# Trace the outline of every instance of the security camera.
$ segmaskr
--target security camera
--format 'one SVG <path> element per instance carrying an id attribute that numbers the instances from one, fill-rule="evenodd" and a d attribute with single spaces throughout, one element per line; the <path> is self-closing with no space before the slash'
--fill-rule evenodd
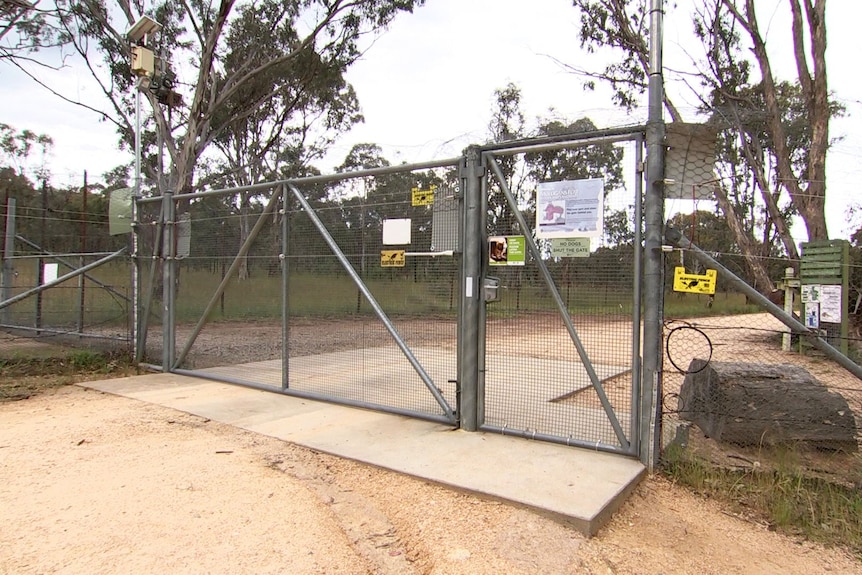
<path id="1" fill-rule="evenodd" d="M 138 43 L 145 39 L 149 35 L 157 33 L 163 26 L 148 16 L 142 16 L 132 27 L 127 34 L 128 39 L 133 43 Z"/>

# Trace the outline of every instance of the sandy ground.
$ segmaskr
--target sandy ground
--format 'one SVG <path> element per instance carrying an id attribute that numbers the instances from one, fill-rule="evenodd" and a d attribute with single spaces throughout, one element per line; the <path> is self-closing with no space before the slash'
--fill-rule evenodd
<path id="1" fill-rule="evenodd" d="M 789 573 L 862 573 L 862 563 L 844 553 L 782 536 L 728 513 L 713 501 L 705 500 L 656 476 L 645 480 L 613 520 L 597 537 L 588 540 L 568 527 L 529 510 L 482 499 L 369 466 L 340 459 L 162 407 L 75 387 L 65 387 L 21 401 L 0 404 L 0 573 L 395 573 L 471 574 L 494 573 Z"/>

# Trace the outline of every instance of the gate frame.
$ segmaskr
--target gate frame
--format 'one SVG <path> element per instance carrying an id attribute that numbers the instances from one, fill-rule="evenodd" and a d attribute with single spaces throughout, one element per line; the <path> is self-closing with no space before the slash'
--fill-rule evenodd
<path id="1" fill-rule="evenodd" d="M 635 258 L 631 345 L 632 383 L 628 438 L 612 409 L 567 313 L 566 327 L 587 370 L 621 446 L 602 445 L 535 433 L 521 433 L 506 428 L 504 433 L 637 457 L 645 464 L 651 463 L 644 456 L 644 443 L 658 442 L 659 428 L 646 414 L 657 412 L 656 385 L 648 386 L 645 381 L 647 363 L 641 353 L 641 342 L 646 355 L 648 319 L 656 314 L 661 317 L 661 302 L 652 302 L 648 297 L 641 307 L 645 281 L 644 266 L 649 250 L 644 248 L 644 226 L 649 232 L 648 208 L 649 192 L 644 194 L 644 146 L 649 134 L 645 125 L 544 137 L 466 148 L 462 156 L 434 161 L 266 182 L 250 185 L 137 199 L 137 205 L 162 202 L 158 225 L 165 242 L 157 241 L 153 258 L 160 261 L 166 275 L 164 301 L 168 302 L 164 322 L 162 365 L 144 365 L 155 370 L 205 378 L 277 393 L 420 418 L 456 426 L 468 431 L 504 431 L 484 424 L 484 365 L 486 305 L 483 286 L 487 270 L 483 258 L 486 236 L 488 169 L 499 172 L 494 156 L 626 141 L 635 142 Z M 443 415 L 438 415 L 291 389 L 288 385 L 289 352 L 286 334 L 289 324 L 287 282 L 283 281 L 282 306 L 282 388 L 180 368 L 240 260 L 280 201 L 285 205 L 291 192 L 309 216 L 315 214 L 299 189 L 304 185 L 439 168 L 456 167 L 461 188 L 454 194 L 460 209 L 461 257 L 461 290 L 457 312 L 456 387 L 456 409 L 451 409 L 392 325 L 319 219 L 315 225 L 341 264 L 372 305 L 376 314 L 443 410 Z M 175 277 L 175 207 L 177 203 L 203 197 L 272 189 L 269 200 L 180 353 L 175 355 L 175 325 L 176 284 L 168 279 Z M 141 350 L 146 338 L 146 323 L 142 321 L 136 340 Z M 535 243 L 530 236 L 528 245 L 536 260 L 542 262 Z M 286 263 L 287 234 L 283 234 L 282 257 Z M 559 307 L 562 302 L 551 280 L 550 286 Z M 514 199 L 503 183 L 507 201 L 513 204 Z M 136 312 L 143 297 L 139 289 Z M 652 373 L 657 384 L 660 379 L 660 373 Z M 146 299 L 148 308 L 153 296 L 151 292 Z M 283 278 L 290 272 L 284 264 Z M 284 217 L 282 224 L 286 231 L 288 223 Z M 544 267 L 544 281 L 550 280 Z M 532 229 L 522 222 L 524 230 Z"/>
<path id="2" fill-rule="evenodd" d="M 157 371 L 204 378 L 287 395 L 392 413 L 459 426 L 459 413 L 450 406 L 396 330 L 394 326 L 297 187 L 303 184 L 325 183 L 358 178 L 458 166 L 462 158 L 450 158 L 435 161 L 377 168 L 341 173 L 273 181 L 250 185 L 180 194 L 166 193 L 162 195 L 137 199 L 138 204 L 161 203 L 161 213 L 158 224 L 165 240 L 154 245 L 153 267 L 158 259 L 162 265 L 165 312 L 163 320 L 162 365 L 140 364 Z M 289 300 L 287 280 L 282 282 L 282 384 L 280 388 L 225 376 L 180 368 L 182 364 L 240 263 L 281 199 L 286 201 L 288 190 L 295 196 L 345 270 L 372 306 L 378 318 L 382 321 L 400 349 L 443 411 L 442 416 L 400 408 L 291 389 L 288 385 L 289 352 L 286 335 L 289 315 L 286 306 Z M 175 240 L 176 205 L 180 202 L 203 197 L 233 194 L 243 191 L 255 191 L 272 189 L 270 198 L 245 241 L 238 251 L 224 277 L 210 299 L 180 353 L 175 354 L 176 267 L 177 260 Z M 137 338 L 139 349 L 143 349 L 146 340 L 145 323 Z M 148 308 L 153 297 L 154 286 L 152 282 L 146 300 Z M 281 258 L 286 262 L 286 233 L 283 238 Z M 459 346 L 456 360 L 457 366 L 462 364 Z M 461 391 L 459 386 L 457 391 L 459 404 Z M 284 265 L 283 278 L 288 271 Z M 286 217 L 281 224 L 287 227 Z M 136 310 L 140 302 L 135 302 Z"/>
<path id="3" fill-rule="evenodd" d="M 643 250 L 636 247 L 641 245 L 643 234 L 643 148 L 645 128 L 631 128 L 600 130 L 581 133 L 510 142 L 478 148 L 482 164 L 490 167 L 524 235 L 528 250 L 539 267 L 543 279 L 552 296 L 574 346 L 620 444 L 620 447 L 539 433 L 499 428 L 484 423 L 484 346 L 484 330 L 486 314 L 484 305 L 481 314 L 482 336 L 481 348 L 482 376 L 479 392 L 481 410 L 477 418 L 481 430 L 609 452 L 638 456 L 642 435 L 639 413 L 644 409 L 652 409 L 649 397 L 641 394 L 642 360 L 640 353 L 642 320 L 641 316 L 642 270 Z M 632 361 L 632 381 L 628 437 L 620 424 L 586 352 L 575 327 L 532 235 L 532 228 L 525 220 L 495 158 L 497 156 L 571 148 L 634 141 L 635 189 L 634 255 L 631 363 Z M 483 179 L 483 208 L 481 212 L 481 250 L 487 242 L 487 182 Z M 489 271 L 485 265 L 482 277 Z"/>

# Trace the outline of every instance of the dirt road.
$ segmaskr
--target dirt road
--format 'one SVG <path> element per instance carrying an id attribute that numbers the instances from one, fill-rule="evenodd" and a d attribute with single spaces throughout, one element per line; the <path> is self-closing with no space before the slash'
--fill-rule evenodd
<path id="1" fill-rule="evenodd" d="M 63 388 L 0 407 L 0 573 L 392 573 L 396 574 L 567 573 L 862 573 L 862 564 L 842 552 L 786 538 L 723 512 L 721 508 L 655 476 L 644 481 L 624 508 L 597 537 L 589 540 L 568 527 L 526 510 L 456 492 L 404 476 L 303 449 L 276 440 L 161 407 L 74 387 Z"/>

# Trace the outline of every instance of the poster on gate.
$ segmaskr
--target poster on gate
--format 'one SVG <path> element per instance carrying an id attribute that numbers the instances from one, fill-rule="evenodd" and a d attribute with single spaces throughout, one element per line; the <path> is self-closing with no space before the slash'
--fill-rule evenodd
<path id="1" fill-rule="evenodd" d="M 543 182 L 538 185 L 536 197 L 536 224 L 537 238 L 548 238 L 601 237 L 603 230 L 603 180 L 599 178 L 571 180 L 552 182 Z"/>

